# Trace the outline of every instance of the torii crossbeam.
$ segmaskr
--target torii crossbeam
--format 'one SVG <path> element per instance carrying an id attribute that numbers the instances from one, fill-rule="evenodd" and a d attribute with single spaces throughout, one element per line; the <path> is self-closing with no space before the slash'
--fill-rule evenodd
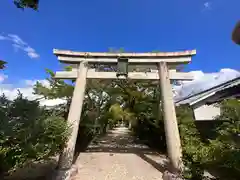
<path id="1" fill-rule="evenodd" d="M 183 72 L 179 72 L 176 70 L 179 65 L 184 64 L 188 64 L 191 60 L 192 56 L 196 54 L 196 50 L 177 52 L 141 53 L 108 53 L 86 52 L 78 52 L 54 49 L 54 53 L 58 58 L 61 63 L 74 64 L 78 66 L 70 71 L 62 71 L 56 72 L 55 78 L 62 79 L 76 79 L 76 81 L 71 104 L 69 109 L 68 122 L 72 127 L 71 135 L 59 159 L 59 168 L 58 179 L 67 180 L 69 177 L 70 169 L 72 165 L 76 141 L 78 133 L 78 129 L 81 117 L 82 106 L 84 98 L 86 82 L 88 78 L 91 79 L 123 79 L 150 80 L 159 81 L 161 88 L 162 99 L 164 118 L 164 124 L 166 137 L 168 156 L 170 160 L 173 170 L 177 171 L 181 170 L 182 164 L 181 156 L 182 156 L 180 139 L 176 116 L 175 108 L 173 98 L 172 88 L 170 80 L 192 80 L 193 78 L 192 73 Z M 109 65 L 117 67 L 117 72 L 107 72 L 103 70 L 99 70 L 96 66 L 92 67 L 92 65 L 97 65 Z M 141 67 L 144 69 L 149 69 L 148 71 L 142 70 L 135 72 L 134 67 Z"/>

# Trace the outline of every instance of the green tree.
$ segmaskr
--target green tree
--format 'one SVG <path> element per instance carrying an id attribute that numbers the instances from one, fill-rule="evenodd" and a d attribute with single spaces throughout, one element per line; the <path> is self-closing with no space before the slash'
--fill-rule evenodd
<path id="1" fill-rule="evenodd" d="M 91 79 L 87 81 L 87 83 L 85 92 L 86 96 L 84 100 L 80 126 L 81 127 L 85 128 L 85 130 L 91 134 L 95 131 L 96 126 L 100 126 L 99 131 L 103 132 L 106 127 L 108 123 L 109 113 L 108 114 L 109 109 L 116 101 L 117 96 L 109 95 L 114 89 L 114 83 L 108 81 Z M 35 94 L 41 95 L 48 99 L 54 99 L 56 98 L 65 99 L 67 103 L 59 105 L 57 109 L 59 109 L 59 113 L 66 119 L 67 119 L 69 109 L 74 88 L 74 81 L 68 82 L 63 80 L 59 80 L 54 78 L 54 73 L 50 70 L 47 69 L 46 71 L 49 76 L 47 79 L 49 86 L 45 86 L 38 81 L 34 88 Z M 68 65 L 67 70 L 72 70 Z"/>
<path id="2" fill-rule="evenodd" d="M 39 1 L 40 0 L 14 0 L 14 4 L 18 7 L 17 8 L 25 9 L 26 8 L 30 8 L 36 10 L 38 9 Z"/>
<path id="3" fill-rule="evenodd" d="M 0 61 L 0 69 L 4 69 L 7 63 L 5 61 L 1 60 Z"/>

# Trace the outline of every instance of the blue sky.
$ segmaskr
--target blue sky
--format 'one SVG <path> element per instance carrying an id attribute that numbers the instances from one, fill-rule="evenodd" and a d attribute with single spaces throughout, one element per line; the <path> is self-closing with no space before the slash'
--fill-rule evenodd
<path id="1" fill-rule="evenodd" d="M 5 60 L 9 63 L 7 69 L 3 72 L 8 78 L 4 81 L 7 83 L 14 83 L 24 80 L 29 80 L 44 79 L 46 76 L 43 68 L 49 68 L 55 70 L 60 69 L 57 59 L 52 52 L 53 48 L 83 51 L 107 51 L 109 47 L 113 47 L 118 48 L 123 47 L 126 51 L 145 52 L 154 50 L 165 51 L 173 51 L 197 49 L 197 54 L 193 59 L 192 63 L 186 67 L 186 71 L 199 70 L 205 72 L 217 72 L 222 68 L 240 69 L 240 47 L 232 43 L 231 38 L 231 33 L 233 28 L 239 17 L 240 0 L 135 0 L 90 0 L 86 1 L 80 0 L 40 0 L 39 12 L 28 9 L 22 11 L 14 6 L 11 0 L 1 1 L 0 12 L 1 21 L 0 32 L 0 58 Z M 25 44 L 16 44 L 16 37 L 23 41 Z M 1 39 L 1 36 L 9 39 Z"/>

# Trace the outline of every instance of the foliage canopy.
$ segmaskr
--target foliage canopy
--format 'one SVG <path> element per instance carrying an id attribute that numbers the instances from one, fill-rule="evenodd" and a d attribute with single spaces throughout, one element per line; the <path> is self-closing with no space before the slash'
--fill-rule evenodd
<path id="1" fill-rule="evenodd" d="M 14 5 L 15 3 L 16 7 L 21 9 L 30 8 L 36 10 L 38 9 L 39 1 L 40 0 L 14 0 Z"/>

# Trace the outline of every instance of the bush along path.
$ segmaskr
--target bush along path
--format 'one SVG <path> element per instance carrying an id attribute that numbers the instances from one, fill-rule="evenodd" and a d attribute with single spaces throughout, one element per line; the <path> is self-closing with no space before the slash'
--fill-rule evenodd
<path id="1" fill-rule="evenodd" d="M 0 179 L 10 178 L 19 180 L 22 179 L 27 179 L 43 175 L 40 172 L 32 171 L 38 167 L 43 170 L 52 169 L 53 161 L 57 161 L 53 157 L 57 156 L 61 152 L 62 146 L 66 141 L 70 131 L 66 122 L 63 118 L 52 113 L 41 107 L 37 101 L 31 101 L 23 97 L 19 91 L 18 97 L 14 100 L 8 100 L 4 95 L 0 96 L 0 163 Z M 51 168 L 42 168 L 46 166 Z"/>
<path id="2" fill-rule="evenodd" d="M 154 180 L 158 180 L 162 179 L 162 175 L 165 170 L 166 165 L 167 161 L 166 157 L 157 153 L 157 152 L 152 150 L 147 146 L 137 142 L 130 134 L 130 131 L 125 127 L 117 127 L 110 131 L 104 136 L 100 137 L 91 143 L 88 147 L 85 152 L 80 153 L 80 154 L 76 160 L 75 165 L 78 169 L 76 174 L 72 178 L 72 180 L 78 180 L 82 179 L 87 180 L 96 180 L 100 179 L 107 180 Z"/>

